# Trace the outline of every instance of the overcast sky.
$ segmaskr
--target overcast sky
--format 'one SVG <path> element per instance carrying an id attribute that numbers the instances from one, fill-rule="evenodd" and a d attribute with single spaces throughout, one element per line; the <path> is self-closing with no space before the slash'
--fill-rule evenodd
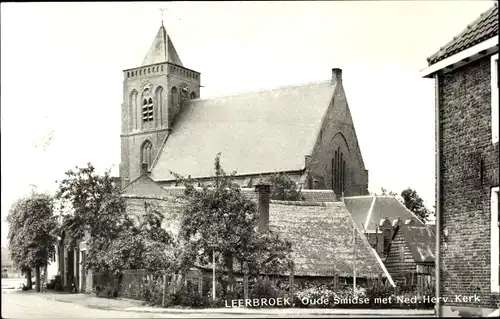
<path id="1" fill-rule="evenodd" d="M 426 67 L 426 58 L 448 42 L 491 5 L 493 1 L 403 1 L 391 2 L 337 1 L 327 2 L 311 1 L 307 2 L 245 2 L 57 3 L 1 3 L 1 182 L 2 246 L 5 242 L 7 230 L 4 220 L 13 201 L 29 192 L 33 184 L 39 190 L 53 193 L 66 170 L 91 161 L 101 172 L 108 167 L 117 176 L 120 157 L 121 110 L 123 70 L 140 65 L 160 26 L 160 7 L 167 7 L 164 22 L 185 67 L 201 72 L 202 97 L 206 97 L 330 79 L 332 68 L 342 68 L 346 93 L 366 168 L 369 172 L 369 191 L 379 193 L 381 187 L 400 193 L 406 187 L 415 188 L 431 209 L 434 201 L 434 80 L 420 78 L 418 71 Z"/>

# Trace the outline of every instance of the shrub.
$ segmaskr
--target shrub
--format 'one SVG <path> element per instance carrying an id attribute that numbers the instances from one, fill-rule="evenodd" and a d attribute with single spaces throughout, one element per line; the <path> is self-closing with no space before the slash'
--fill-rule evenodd
<path id="1" fill-rule="evenodd" d="M 95 289 L 96 297 L 107 298 L 114 298 L 118 297 L 119 293 L 119 287 L 115 286 L 111 284 L 106 284 L 104 285 L 96 285 Z"/>
<path id="2" fill-rule="evenodd" d="M 249 298 L 253 299 L 256 298 L 258 299 L 263 298 L 275 298 L 277 294 L 277 289 L 271 283 L 267 278 L 263 279 L 263 280 L 259 278 L 249 292 Z"/>
<path id="3" fill-rule="evenodd" d="M 323 286 L 307 288 L 296 293 L 296 298 L 297 296 L 299 303 L 295 306 L 304 307 L 309 307 L 318 308 L 331 307 L 331 300 L 337 295 L 333 291 L 329 289 L 322 285 Z"/>
<path id="4" fill-rule="evenodd" d="M 167 292 L 165 296 L 165 307 L 169 307 L 176 306 L 196 308 L 210 307 L 214 305 L 210 297 L 206 296 L 205 295 L 201 296 L 198 291 L 190 290 L 184 287 L 174 292 Z"/>
<path id="5" fill-rule="evenodd" d="M 140 290 L 140 294 L 142 298 L 147 304 L 152 305 L 161 305 L 163 300 L 163 280 L 159 279 L 148 281 L 142 285 Z"/>

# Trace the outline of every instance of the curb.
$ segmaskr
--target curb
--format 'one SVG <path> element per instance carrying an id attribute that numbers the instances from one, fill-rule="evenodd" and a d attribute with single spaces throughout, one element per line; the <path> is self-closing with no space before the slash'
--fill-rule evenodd
<path id="1" fill-rule="evenodd" d="M 125 309 L 113 308 L 109 308 L 110 310 L 130 312 L 153 313 L 182 314 L 213 314 L 236 315 L 244 315 L 273 316 L 286 315 L 292 313 L 293 308 L 290 308 L 291 312 L 256 312 L 252 311 L 248 312 L 236 311 L 203 311 L 210 308 L 195 310 L 178 310 L 166 308 L 150 309 L 143 309 L 129 308 Z M 394 313 L 380 312 L 351 312 L 347 311 L 337 312 L 311 312 L 295 313 L 297 314 L 321 316 L 335 315 L 344 316 L 370 316 L 372 315 L 388 317 L 414 316 L 431 317 L 435 317 L 434 311 L 429 311 L 413 312 L 398 312 Z"/>

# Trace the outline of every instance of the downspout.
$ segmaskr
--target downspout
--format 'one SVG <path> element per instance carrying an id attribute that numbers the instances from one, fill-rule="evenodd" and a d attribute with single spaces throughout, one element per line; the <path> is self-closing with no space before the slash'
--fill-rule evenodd
<path id="1" fill-rule="evenodd" d="M 435 149 L 436 188 L 435 211 L 436 225 L 436 245 L 435 274 L 435 278 L 436 282 L 435 286 L 436 306 L 435 312 L 437 317 L 441 317 L 440 292 L 440 257 L 441 221 L 441 214 L 440 205 L 441 199 L 440 166 L 440 112 L 439 79 L 437 72 L 434 76 L 435 82 L 435 126 L 435 137 L 436 143 L 435 142 L 436 151 Z"/>

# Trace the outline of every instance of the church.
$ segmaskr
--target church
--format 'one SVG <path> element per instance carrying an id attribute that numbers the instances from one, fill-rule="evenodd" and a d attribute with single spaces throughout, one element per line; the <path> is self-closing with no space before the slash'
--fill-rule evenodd
<path id="1" fill-rule="evenodd" d="M 207 99 L 200 96 L 201 74 L 184 66 L 171 38 L 162 24 L 140 67 L 124 70 L 120 174 L 121 186 L 125 187 L 144 174 L 163 187 L 176 186 L 176 174 L 195 179 L 202 186 L 214 172 L 213 165 L 217 153 L 221 152 L 221 165 L 226 172 L 236 171 L 236 182 L 243 187 L 253 187 L 261 178 L 276 173 L 285 173 L 304 189 L 324 189 L 333 190 L 337 198 L 368 194 L 368 173 L 364 164 L 342 82 L 342 69 L 332 68 L 331 79 L 319 82 L 286 86 L 265 90 Z"/>
<path id="2" fill-rule="evenodd" d="M 293 255 L 296 267 L 293 276 L 299 281 L 318 277 L 341 284 L 352 283 L 354 272 L 358 283 L 378 278 L 394 284 L 383 262 L 353 218 L 342 198 L 368 195 L 368 173 L 364 164 L 342 82 L 342 69 L 332 68 L 331 79 L 326 81 L 280 87 L 272 89 L 206 99 L 200 96 L 201 74 L 184 66 L 166 29 L 161 25 L 140 67 L 124 70 L 121 147 L 120 181 L 123 195 L 127 200 L 127 209 L 130 214 L 142 214 L 146 203 L 155 203 L 165 215 L 164 227 L 177 236 L 180 226 L 185 191 L 176 176 L 192 177 L 199 186 L 208 185 L 213 174 L 215 157 L 221 152 L 220 163 L 227 173 L 236 171 L 235 181 L 240 185 L 243 196 L 261 205 L 259 215 L 266 227 L 281 234 L 291 242 L 294 248 Z M 63 274 L 62 284 L 65 288 L 74 279 L 80 291 L 90 291 L 102 280 L 101 274 L 93 274 L 78 267 L 80 260 L 85 260 L 87 246 L 84 240 L 76 250 L 69 250 L 62 239 L 60 248 L 61 256 L 58 266 Z M 258 191 L 260 179 L 276 173 L 285 173 L 302 188 L 303 202 L 270 200 L 268 193 Z M 134 286 L 125 285 L 121 294 L 127 296 L 135 290 Z M 209 281 L 211 272 L 200 266 Z M 356 256 L 352 254 L 355 244 Z M 354 236 L 353 227 L 357 229 Z"/>

